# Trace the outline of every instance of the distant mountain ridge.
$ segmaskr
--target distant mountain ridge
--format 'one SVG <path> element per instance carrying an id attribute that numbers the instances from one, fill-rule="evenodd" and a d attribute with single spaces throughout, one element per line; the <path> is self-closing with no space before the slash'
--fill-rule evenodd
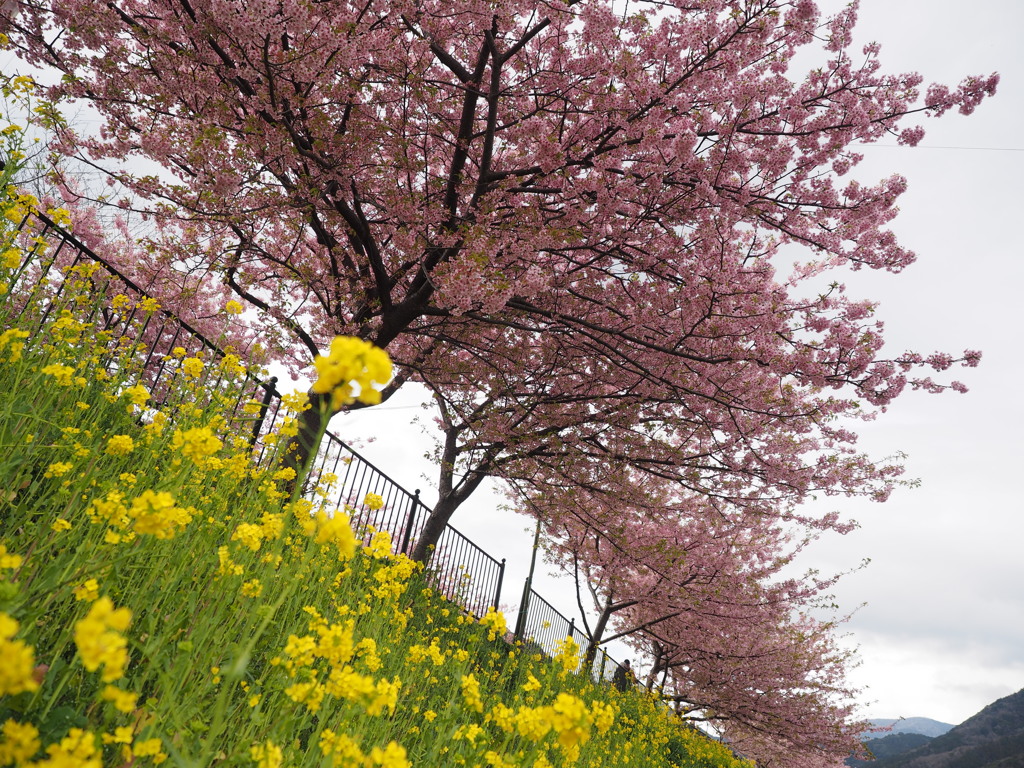
<path id="1" fill-rule="evenodd" d="M 851 768 L 874 768 L 881 760 L 908 752 L 924 745 L 931 741 L 933 737 L 915 733 L 891 733 L 882 737 L 865 740 L 864 745 L 874 758 L 870 760 L 862 760 L 852 757 L 848 758 L 844 763 Z"/>
<path id="2" fill-rule="evenodd" d="M 871 764 L 876 768 L 1024 768 L 1024 689 L 988 705 L 977 714 L 957 726 L 917 747 L 900 753 L 887 756 L 878 755 L 878 759 Z"/>
<path id="3" fill-rule="evenodd" d="M 875 719 L 871 720 L 872 725 L 878 727 L 891 727 L 889 731 L 879 734 L 876 738 L 882 738 L 888 734 L 918 734 L 934 738 L 943 735 L 956 726 L 929 718 L 919 717 L 910 718 L 890 719 Z"/>

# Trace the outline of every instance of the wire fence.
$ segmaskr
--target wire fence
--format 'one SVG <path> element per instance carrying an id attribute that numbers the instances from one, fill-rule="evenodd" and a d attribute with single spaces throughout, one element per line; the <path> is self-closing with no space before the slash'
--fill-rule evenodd
<path id="1" fill-rule="evenodd" d="M 266 437 L 279 427 L 287 411 L 275 377 L 264 379 L 253 374 L 200 330 L 162 307 L 143 288 L 43 214 L 32 213 L 15 226 L 13 237 L 28 255 L 7 286 L 7 298 L 37 335 L 45 333 L 49 319 L 66 313 L 93 325 L 93 333 L 106 353 L 102 362 L 109 369 L 131 367 L 130 376 L 150 389 L 153 405 L 171 415 L 184 404 L 171 400 L 176 378 L 185 374 L 182 360 L 200 355 L 206 361 L 201 376 L 203 402 L 189 402 L 198 407 L 217 401 L 237 433 L 246 435 L 256 463 L 274 462 L 276 454 Z M 419 499 L 419 491 L 409 492 L 328 430 L 310 468 L 310 483 L 330 488 L 330 504 L 349 514 L 355 532 L 366 541 L 377 531 L 389 532 L 394 553 L 409 554 L 421 533 L 431 510 Z M 498 561 L 451 525 L 445 527 L 428 566 L 427 575 L 436 590 L 478 617 L 499 605 L 505 572 L 505 559 Z M 519 608 L 516 637 L 550 655 L 566 637 L 572 637 L 582 650 L 589 646 L 589 636 L 532 589 L 528 579 Z M 609 679 L 617 664 L 602 650 L 596 655 L 591 675 L 597 679 Z M 76 280 L 87 280 L 91 309 L 78 307 L 67 288 Z M 225 376 L 226 365 L 242 372 L 240 390 L 237 377 Z M 369 493 L 380 498 L 368 504 Z"/>

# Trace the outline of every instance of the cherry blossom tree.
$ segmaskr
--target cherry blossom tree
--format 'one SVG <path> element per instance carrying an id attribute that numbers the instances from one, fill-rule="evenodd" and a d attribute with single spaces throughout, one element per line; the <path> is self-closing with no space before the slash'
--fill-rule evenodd
<path id="1" fill-rule="evenodd" d="M 977 354 L 878 358 L 882 337 L 870 302 L 847 299 L 841 290 L 801 291 L 807 279 L 846 264 L 898 272 L 913 259 L 886 228 L 905 182 L 897 176 L 872 185 L 844 179 L 859 160 L 854 145 L 889 136 L 914 145 L 923 133 L 907 116 L 971 110 L 995 88 L 996 77 L 970 77 L 954 89 L 934 84 L 922 92 L 920 75 L 883 75 L 875 46 L 852 48 L 855 5 L 824 23 L 812 2 L 709 0 L 696 5 L 592 0 L 555 4 L 540 2 L 285 2 L 255 5 L 227 0 L 10 0 L 0 13 L 5 45 L 29 63 L 61 74 L 50 96 L 85 100 L 100 114 L 101 131 L 86 137 L 64 129 L 56 148 L 108 173 L 117 203 L 152 218 L 150 239 L 130 267 L 185 314 L 201 293 L 208 304 L 236 297 L 255 309 L 252 321 L 281 356 L 303 365 L 336 333 L 353 333 L 387 347 L 404 382 L 438 341 L 450 356 L 487 357 L 472 345 L 479 326 L 512 329 L 524 337 L 559 335 L 605 371 L 622 373 L 621 390 L 637 379 L 725 403 L 751 388 L 836 401 L 836 413 L 858 400 L 883 407 L 909 383 L 936 390 L 946 386 L 912 373 L 926 364 L 943 370 L 958 359 L 973 365 Z M 821 41 L 821 66 L 805 74 L 789 72 L 796 51 Z M 780 248 L 799 243 L 807 254 L 794 270 L 777 268 Z M 299 441 L 308 452 L 321 410 L 312 408 Z M 183 270 L 194 278 L 176 298 Z"/>
<path id="2" fill-rule="evenodd" d="M 467 356 L 453 361 L 447 351 L 443 367 L 420 364 L 416 375 L 432 392 L 443 437 L 437 452 L 439 500 L 417 544 L 417 556 L 422 558 L 452 513 L 486 477 L 500 477 L 534 493 L 546 488 L 600 491 L 619 502 L 639 487 L 638 472 L 672 482 L 689 493 L 775 517 L 783 513 L 795 520 L 795 506 L 811 494 L 864 494 L 883 500 L 902 472 L 898 460 L 877 461 L 856 451 L 853 433 L 829 425 L 839 415 L 854 417 L 863 413 L 854 403 L 833 397 L 813 398 L 792 387 L 781 392 L 773 378 L 748 379 L 747 387 L 726 400 L 697 387 L 697 380 L 678 376 L 668 382 L 652 383 L 646 375 L 610 368 L 577 350 L 557 333 L 531 338 L 504 330 L 485 329 L 488 342 L 475 341 L 476 349 L 487 349 L 487 358 Z M 714 379 L 726 366 L 702 369 L 701 375 Z M 820 528 L 836 524 L 833 516 L 813 521 Z"/>
<path id="3" fill-rule="evenodd" d="M 837 765 L 858 748 L 859 724 L 849 722 L 856 693 L 845 680 L 853 654 L 837 645 L 837 621 L 828 618 L 828 591 L 839 577 L 786 577 L 783 572 L 814 533 L 793 538 L 794 526 L 780 526 L 778 518 L 741 514 L 701 497 L 682 498 L 664 483 L 660 493 L 648 482 L 644 494 L 635 494 L 630 504 L 611 497 L 567 491 L 559 499 L 537 498 L 534 503 L 557 506 L 559 523 L 547 526 L 549 558 L 576 576 L 578 594 L 588 589 L 598 612 L 595 621 L 587 621 L 587 606 L 579 604 L 591 643 L 588 662 L 599 645 L 620 638 L 655 661 L 646 681 L 688 721 L 709 723 L 739 751 L 763 764 Z M 554 518 L 544 510 L 539 516 Z"/>

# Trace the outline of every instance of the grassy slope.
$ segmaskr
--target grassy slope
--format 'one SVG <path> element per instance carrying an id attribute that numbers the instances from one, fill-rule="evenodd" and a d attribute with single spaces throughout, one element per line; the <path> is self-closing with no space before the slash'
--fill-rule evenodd
<path id="1" fill-rule="evenodd" d="M 132 356 L 123 350 L 111 359 L 105 338 L 77 317 L 88 317 L 92 292 L 81 270 L 66 314 L 51 313 L 41 334 L 25 339 L 15 329 L 32 327 L 39 312 L 0 295 L 0 617 L 0 765 L 83 766 L 174 763 L 182 766 L 233 765 L 439 766 L 618 766 L 720 768 L 745 765 L 638 693 L 622 694 L 575 674 L 572 648 L 553 661 L 512 649 L 501 640 L 503 620 L 493 615 L 477 621 L 435 595 L 411 561 L 391 557 L 385 536 L 360 547 L 342 515 L 331 517 L 306 500 L 291 501 L 283 492 L 287 479 L 252 466 L 244 438 L 246 422 L 229 422 L 220 415 L 231 401 L 232 365 L 215 372 L 211 361 L 170 360 L 175 382 L 160 413 L 147 407 Z"/>

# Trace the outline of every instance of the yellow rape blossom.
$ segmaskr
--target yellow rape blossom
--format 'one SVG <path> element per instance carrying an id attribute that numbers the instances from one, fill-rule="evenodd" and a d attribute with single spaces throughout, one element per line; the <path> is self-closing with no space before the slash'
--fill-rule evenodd
<path id="1" fill-rule="evenodd" d="M 151 396 L 145 387 L 140 384 L 135 385 L 127 388 L 121 392 L 122 396 L 127 397 L 132 404 L 138 406 L 144 406 Z"/>
<path id="2" fill-rule="evenodd" d="M 506 733 L 512 733 L 515 729 L 515 713 L 510 707 L 499 701 L 491 709 L 487 716 L 487 720 L 493 723 Z"/>
<path id="3" fill-rule="evenodd" d="M 516 729 L 520 735 L 532 741 L 537 742 L 544 738 L 551 729 L 551 724 L 545 707 L 534 708 L 528 707 L 522 707 L 516 712 L 515 723 Z"/>
<path id="4" fill-rule="evenodd" d="M 578 645 L 572 637 L 567 637 L 558 645 L 554 659 L 555 663 L 562 669 L 561 673 L 563 676 L 576 671 L 580 663 L 580 649 Z"/>
<path id="5" fill-rule="evenodd" d="M 195 462 L 200 463 L 202 459 L 219 451 L 223 444 L 221 440 L 215 436 L 211 428 L 207 426 L 188 429 L 183 432 L 176 429 L 172 437 L 171 447 L 175 449 L 180 449 L 183 454 Z"/>
<path id="6" fill-rule="evenodd" d="M 162 750 L 162 741 L 158 738 L 151 738 L 149 739 L 136 741 L 132 747 L 132 752 L 135 758 L 147 757 L 151 758 L 154 764 L 158 765 L 164 762 L 168 756 Z"/>
<path id="7" fill-rule="evenodd" d="M 58 744 L 52 744 L 46 748 L 47 758 L 35 764 L 40 768 L 102 768 L 101 754 L 97 747 L 93 734 L 80 728 L 71 728 L 68 734 Z"/>
<path id="8" fill-rule="evenodd" d="M 379 531 L 374 533 L 369 544 L 364 547 L 364 552 L 375 559 L 380 559 L 391 555 L 392 548 L 392 541 L 390 535 L 387 531 Z"/>
<path id="9" fill-rule="evenodd" d="M 355 740 L 346 734 L 336 734 L 333 730 L 325 728 L 321 733 L 319 745 L 321 752 L 324 756 L 331 756 L 335 767 L 342 768 L 354 767 L 364 768 L 366 757 Z"/>
<path id="10" fill-rule="evenodd" d="M 461 687 L 463 698 L 466 703 L 469 707 L 477 712 L 483 712 L 483 702 L 481 696 L 479 682 L 473 674 L 461 676 Z"/>
<path id="11" fill-rule="evenodd" d="M 250 751 L 251 758 L 257 764 L 258 768 L 280 768 L 283 760 L 283 754 L 281 748 L 276 745 L 271 741 L 267 741 L 266 743 L 253 746 Z"/>
<path id="12" fill-rule="evenodd" d="M 204 368 L 205 367 L 203 361 L 196 357 L 191 357 L 183 359 L 181 368 L 186 378 L 197 378 L 201 375 Z"/>
<path id="13" fill-rule="evenodd" d="M 230 549 L 226 546 L 222 546 L 218 548 L 218 557 L 219 561 L 218 574 L 220 576 L 241 575 L 244 570 L 242 566 L 233 562 L 230 556 Z"/>
<path id="14" fill-rule="evenodd" d="M 371 677 L 359 674 L 349 664 L 331 670 L 326 686 L 327 692 L 334 696 L 352 701 L 369 700 L 376 694 L 376 685 Z"/>
<path id="15" fill-rule="evenodd" d="M 504 615 L 490 606 L 487 612 L 480 620 L 480 624 L 488 629 L 488 639 L 492 641 L 499 637 L 503 637 L 507 631 L 507 624 Z"/>
<path id="16" fill-rule="evenodd" d="M 48 465 L 47 469 L 44 474 L 44 478 L 52 478 L 61 477 L 68 473 L 74 466 L 68 462 L 55 462 Z"/>
<path id="17" fill-rule="evenodd" d="M 465 740 L 474 745 L 477 738 L 484 734 L 484 729 L 474 723 L 472 724 L 466 724 L 459 727 L 452 736 L 453 740 Z"/>
<path id="18" fill-rule="evenodd" d="M 594 725 L 599 733 L 602 735 L 606 734 L 613 724 L 615 719 L 616 709 L 614 705 L 609 703 L 604 703 L 596 701 L 591 703 L 591 709 Z"/>
<path id="19" fill-rule="evenodd" d="M 379 715 L 386 709 L 389 714 L 394 714 L 401 685 L 401 680 L 397 677 L 392 680 L 382 679 L 377 681 L 373 695 L 366 705 L 366 710 L 369 715 L 374 716 Z"/>
<path id="20" fill-rule="evenodd" d="M 76 600 L 92 602 L 98 599 L 99 595 L 99 582 L 94 578 L 89 578 L 81 584 L 73 589 L 73 594 Z"/>
<path id="21" fill-rule="evenodd" d="M 128 511 L 128 516 L 133 522 L 133 529 L 140 534 L 150 534 L 159 539 L 169 539 L 174 537 L 178 530 L 192 521 L 192 510 L 175 506 L 174 498 L 167 492 L 156 492 L 146 489 L 142 494 L 134 499 Z"/>
<path id="22" fill-rule="evenodd" d="M 17 329 L 10 329 L 0 334 L 0 352 L 9 349 L 8 362 L 16 362 L 21 359 L 24 343 L 22 340 L 29 336 L 28 332 Z"/>
<path id="23" fill-rule="evenodd" d="M 132 742 L 132 728 L 125 726 L 116 727 L 113 734 L 102 734 L 102 740 L 104 744 L 116 743 L 129 744 Z"/>
<path id="24" fill-rule="evenodd" d="M 26 691 L 35 691 L 40 686 L 33 676 L 35 665 L 34 648 L 23 641 L 14 639 L 19 629 L 19 623 L 5 612 L 0 612 L 0 658 L 4 661 L 0 666 L 0 696 L 17 694 Z"/>
<path id="25" fill-rule="evenodd" d="M 130 453 L 134 450 L 135 446 L 133 439 L 127 435 L 115 435 L 109 439 L 103 453 L 114 456 L 124 456 Z"/>
<path id="26" fill-rule="evenodd" d="M 75 369 L 70 366 L 55 363 L 46 366 L 41 369 L 42 374 L 52 376 L 60 386 L 72 386 L 73 382 L 72 377 Z"/>
<path id="27" fill-rule="evenodd" d="M 444 665 L 446 658 L 445 654 L 441 651 L 438 645 L 438 641 L 435 638 L 427 648 L 421 645 L 414 645 L 410 647 L 407 653 L 407 658 L 410 663 L 418 663 L 429 659 L 434 665 L 439 667 Z"/>
<path id="28" fill-rule="evenodd" d="M 363 503 L 366 508 L 374 511 L 382 509 L 384 505 L 383 497 L 375 493 L 367 493 Z"/>
<path id="29" fill-rule="evenodd" d="M 338 550 L 340 558 L 344 560 L 350 559 L 354 556 L 357 542 L 351 528 L 348 516 L 338 512 L 329 517 L 325 512 L 321 511 L 316 514 L 316 542 L 321 544 L 326 543 L 334 544 Z"/>
<path id="30" fill-rule="evenodd" d="M 0 544 L 0 570 L 14 570 L 20 568 L 23 562 L 22 556 L 17 554 L 9 553 L 5 545 Z"/>
<path id="31" fill-rule="evenodd" d="M 245 546 L 254 552 L 259 550 L 261 546 L 264 534 L 263 529 L 260 525 L 248 523 L 241 523 L 237 527 L 231 537 L 231 541 L 239 541 Z"/>
<path id="32" fill-rule="evenodd" d="M 380 392 L 373 388 L 373 384 L 384 384 L 391 378 L 391 362 L 386 352 L 365 341 L 354 337 L 338 336 L 332 341 L 328 356 L 318 355 L 313 361 L 318 377 L 312 388 L 318 394 L 332 394 L 331 408 L 338 411 L 342 406 L 357 401 L 371 405 L 381 402 Z M 354 394 L 353 385 L 359 386 L 359 394 Z"/>
<path id="33" fill-rule="evenodd" d="M 11 248 L 4 251 L 0 257 L 0 262 L 2 266 L 8 269 L 15 269 L 19 267 L 23 259 L 22 252 L 13 248 Z"/>
<path id="34" fill-rule="evenodd" d="M 125 713 L 130 713 L 135 709 L 137 701 L 137 694 L 120 689 L 112 685 L 106 685 L 101 693 L 101 700 L 113 703 L 114 707 L 118 710 Z"/>
<path id="35" fill-rule="evenodd" d="M 127 642 L 122 633 L 128 628 L 131 620 L 131 612 L 126 608 L 114 608 L 113 602 L 106 596 L 94 601 L 87 616 L 75 623 L 74 639 L 85 668 L 91 672 L 103 667 L 102 681 L 109 683 L 122 677 L 128 662 Z"/>
<path id="36" fill-rule="evenodd" d="M 499 754 L 493 750 L 487 750 L 484 755 L 484 759 L 491 768 L 515 768 L 515 764 L 507 761 Z"/>
<path id="37" fill-rule="evenodd" d="M 558 735 L 558 741 L 564 747 L 570 748 L 589 739 L 591 727 L 593 723 L 593 716 L 583 701 L 577 697 L 566 693 L 560 693 L 553 704 L 547 709 L 552 727 Z"/>
<path id="38" fill-rule="evenodd" d="M 310 711 L 314 713 L 318 712 L 322 704 L 323 699 L 326 693 L 324 687 L 314 681 L 314 682 L 297 683 L 284 689 L 284 693 L 293 701 L 297 703 L 304 703 Z"/>
<path id="39" fill-rule="evenodd" d="M 381 662 L 378 654 L 376 641 L 372 638 L 367 637 L 359 641 L 354 650 L 358 654 L 360 661 L 364 664 L 366 668 L 373 672 L 377 671 L 381 667 Z"/>
<path id="40" fill-rule="evenodd" d="M 378 747 L 374 747 L 371 751 L 368 757 L 367 765 L 382 768 L 411 768 L 411 764 L 407 758 L 406 750 L 395 742 L 393 740 L 382 749 Z"/>
<path id="41" fill-rule="evenodd" d="M 28 762 L 39 750 L 41 745 L 38 731 L 31 723 L 20 723 L 12 719 L 7 719 L 0 730 L 0 765 L 20 764 Z"/>

